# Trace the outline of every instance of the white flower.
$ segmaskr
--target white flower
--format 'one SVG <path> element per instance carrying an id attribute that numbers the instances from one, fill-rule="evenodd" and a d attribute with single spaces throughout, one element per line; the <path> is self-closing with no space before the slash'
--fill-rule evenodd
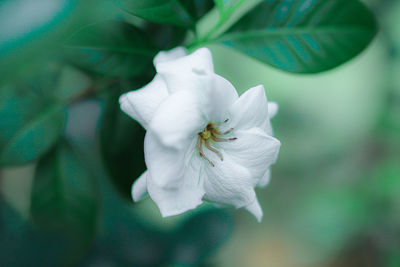
<path id="1" fill-rule="evenodd" d="M 237 208 L 244 207 L 252 213 L 261 222 L 262 212 L 253 187 L 268 185 L 271 165 L 275 162 L 281 143 L 272 136 L 272 131 L 269 119 L 277 113 L 276 103 L 268 103 L 263 86 L 257 86 L 248 90 L 239 98 L 237 92 L 230 82 L 214 73 L 211 52 L 206 48 L 201 48 L 188 56 L 182 47 L 166 52 L 160 52 L 153 60 L 158 74 L 148 85 L 138 90 L 127 93 L 120 97 L 121 109 L 137 121 L 147 130 L 144 142 L 145 160 L 148 170 L 141 175 L 132 186 L 132 196 L 135 201 L 142 199 L 148 192 L 151 198 L 155 201 L 164 217 L 179 214 L 196 207 L 206 200 L 225 205 L 232 205 Z"/>

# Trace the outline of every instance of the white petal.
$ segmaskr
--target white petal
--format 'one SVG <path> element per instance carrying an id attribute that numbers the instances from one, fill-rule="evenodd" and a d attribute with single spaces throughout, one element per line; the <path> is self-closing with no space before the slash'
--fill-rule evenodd
<path id="1" fill-rule="evenodd" d="M 248 90 L 234 103 L 230 109 L 231 121 L 231 127 L 243 129 L 248 129 L 253 127 L 257 127 L 261 128 L 266 131 L 270 135 L 272 135 L 272 129 L 269 121 L 268 110 L 268 105 L 267 100 L 264 88 L 261 84 Z"/>
<path id="2" fill-rule="evenodd" d="M 263 215 L 263 213 L 260 205 L 256 197 L 253 202 L 245 207 L 247 210 L 255 216 L 258 222 L 261 222 Z"/>
<path id="3" fill-rule="evenodd" d="M 235 131 L 233 134 L 237 139 L 233 141 L 217 143 L 218 146 L 224 150 L 226 154 L 229 154 L 232 159 L 239 164 L 247 168 L 250 172 L 255 181 L 255 187 L 264 176 L 271 164 L 275 163 L 280 147 L 280 141 L 268 135 L 262 130 L 259 128 L 252 128 L 244 131 Z"/>
<path id="4" fill-rule="evenodd" d="M 150 130 L 146 132 L 144 144 L 145 161 L 149 174 L 154 178 L 152 179 L 158 186 L 165 187 L 176 187 L 176 185 L 180 183 L 179 179 L 180 179 L 184 172 L 184 162 L 186 149 L 182 148 L 178 149 L 164 145 L 157 136 Z"/>
<path id="5" fill-rule="evenodd" d="M 184 48 L 182 47 L 177 47 L 168 51 L 162 51 L 157 54 L 153 60 L 154 66 L 157 66 L 159 63 L 166 62 L 183 57 L 187 55 L 187 54 Z"/>
<path id="6" fill-rule="evenodd" d="M 269 168 L 264 175 L 259 181 L 257 185 L 257 186 L 261 187 L 265 187 L 269 184 L 271 175 L 271 172 Z"/>
<path id="7" fill-rule="evenodd" d="M 149 176 L 148 183 L 149 196 L 153 199 L 159 208 L 163 217 L 171 216 L 183 213 L 191 209 L 195 208 L 202 203 L 202 198 L 205 193 L 200 180 L 199 160 L 193 161 L 188 165 L 183 174 L 178 180 L 181 182 L 174 187 L 166 187 L 158 186 L 152 176 Z"/>
<path id="8" fill-rule="evenodd" d="M 268 115 L 270 119 L 274 117 L 275 117 L 275 116 L 278 112 L 278 104 L 275 102 L 268 102 Z"/>
<path id="9" fill-rule="evenodd" d="M 161 75 L 166 83 L 169 92 L 173 93 L 180 90 L 186 90 L 191 89 L 198 88 L 197 82 L 197 77 L 207 75 L 214 73 L 214 70 L 211 53 L 208 48 L 200 48 L 191 54 L 177 59 L 165 62 L 161 62 L 156 65 L 157 73 Z"/>
<path id="10" fill-rule="evenodd" d="M 196 137 L 198 132 L 200 132 L 207 124 L 204 113 L 202 111 L 201 97 L 193 91 L 188 91 L 184 90 L 175 93 L 167 98 L 158 108 L 149 126 L 148 131 L 152 131 L 158 138 L 164 146 L 178 149 L 182 149 L 188 146 L 188 143 Z"/>
<path id="11" fill-rule="evenodd" d="M 211 77 L 211 86 L 207 88 L 201 88 L 202 91 L 207 94 L 207 99 L 209 99 L 209 106 L 206 110 L 209 120 L 215 122 L 221 122 L 228 118 L 227 117 L 229 109 L 238 99 L 238 93 L 234 87 L 229 81 L 222 77 L 214 73 Z"/>
<path id="12" fill-rule="evenodd" d="M 147 179 L 148 171 L 146 171 L 133 183 L 131 191 L 132 197 L 135 202 L 137 202 L 144 198 L 147 194 Z"/>
<path id="13" fill-rule="evenodd" d="M 204 171 L 202 175 L 204 181 L 205 199 L 216 203 L 232 205 L 238 208 L 245 206 L 253 201 L 255 197 L 255 193 L 253 189 L 254 182 L 249 170 L 233 161 L 228 154 L 221 152 L 223 155 L 223 161 L 214 153 L 206 149 L 203 151 L 209 160 L 213 161 L 214 167 L 202 158 L 200 159 L 204 161 Z"/>
<path id="14" fill-rule="evenodd" d="M 168 92 L 165 84 L 163 80 L 160 76 L 156 75 L 152 82 L 140 89 L 126 93 L 121 96 L 119 100 L 121 108 L 124 112 L 136 120 L 146 129 L 156 110 L 162 101 L 168 96 Z"/>

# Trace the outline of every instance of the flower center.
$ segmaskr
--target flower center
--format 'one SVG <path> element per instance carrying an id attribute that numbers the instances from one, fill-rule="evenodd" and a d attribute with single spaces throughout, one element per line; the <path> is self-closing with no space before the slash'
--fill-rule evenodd
<path id="1" fill-rule="evenodd" d="M 222 162 L 223 160 L 223 156 L 221 152 L 211 145 L 211 142 L 226 142 L 233 141 L 237 139 L 236 137 L 228 138 L 226 138 L 222 137 L 232 132 L 235 129 L 231 128 L 224 132 L 220 132 L 217 127 L 213 122 L 209 122 L 202 132 L 198 133 L 198 140 L 196 146 L 198 150 L 200 156 L 209 162 L 211 166 L 215 167 L 215 165 L 211 160 L 206 157 L 203 151 L 203 144 L 209 150 L 213 152 L 218 155 Z M 228 122 L 228 120 L 227 118 L 224 122 L 218 124 L 220 124 Z"/>

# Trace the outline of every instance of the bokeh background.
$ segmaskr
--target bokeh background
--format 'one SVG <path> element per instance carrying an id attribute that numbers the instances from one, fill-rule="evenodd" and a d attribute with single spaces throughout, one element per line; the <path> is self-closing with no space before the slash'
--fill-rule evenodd
<path id="1" fill-rule="evenodd" d="M 109 111 L 102 94 L 69 104 L 64 136 L 80 154 L 91 160 L 85 162 L 96 182 L 96 195 L 100 196 L 92 215 L 80 214 L 88 221 L 95 220 L 78 231 L 77 235 L 61 231 L 62 227 L 45 224 L 53 219 L 37 216 L 32 220 L 32 193 L 35 189 L 33 180 L 37 162 L 1 169 L 0 266 L 60 266 L 64 265 L 95 266 L 287 266 L 400 266 L 400 0 L 365 0 L 367 4 L 376 16 L 380 26 L 379 33 L 370 46 L 353 60 L 333 70 L 318 74 L 304 75 L 286 73 L 260 63 L 228 48 L 218 45 L 211 45 L 216 72 L 231 81 L 240 93 L 255 85 L 264 84 L 269 100 L 279 102 L 280 111 L 273 121 L 275 134 L 282 143 L 279 159 L 272 169 L 272 180 L 267 188 L 256 190 L 264 212 L 264 219 L 260 224 L 245 210 L 216 209 L 210 204 L 203 205 L 200 209 L 164 220 L 150 198 L 136 204 L 129 201 L 129 181 L 110 181 L 106 158 L 102 157 L 102 143 L 114 138 L 112 133 L 103 134 L 101 116 L 117 111 Z M 27 77 L 47 76 L 49 72 L 38 70 L 36 62 L 51 62 L 58 57 L 57 44 L 84 25 L 108 19 L 121 19 L 138 23 L 135 19 L 122 12 L 113 1 L 104 0 L 74 1 L 51 0 L 31 1 L 0 1 L 0 86 L 10 86 Z M 50 65 L 51 71 L 55 69 L 61 73 L 57 85 L 58 94 L 78 94 L 93 83 L 92 77 L 72 65 Z M 96 78 L 96 85 L 104 86 L 105 95 L 115 85 Z M 135 89 L 135 85 L 144 81 L 126 81 L 127 90 Z M 139 137 L 133 145 L 140 148 L 142 142 Z M 140 173 L 143 165 L 131 163 Z M 154 37 L 162 33 L 154 27 Z M 0 110 L 6 107 L 0 98 Z M 119 172 L 118 167 L 111 167 L 112 172 Z M 114 90 L 116 102 L 119 91 Z M 206 27 L 209 22 L 205 20 L 201 23 Z M 68 215 L 59 221 L 69 220 Z"/>

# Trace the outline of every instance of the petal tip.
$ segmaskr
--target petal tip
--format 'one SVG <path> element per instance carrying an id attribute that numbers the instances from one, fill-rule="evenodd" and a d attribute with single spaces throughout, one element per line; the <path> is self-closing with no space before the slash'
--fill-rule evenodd
<path id="1" fill-rule="evenodd" d="M 276 116 L 279 110 L 279 107 L 277 103 L 275 102 L 268 102 L 268 116 L 270 119 Z"/>
<path id="2" fill-rule="evenodd" d="M 146 171 L 132 184 L 131 191 L 131 195 L 134 202 L 137 202 L 143 199 L 147 194 L 147 178 L 148 172 Z"/>
<path id="3" fill-rule="evenodd" d="M 128 99 L 127 94 L 129 93 L 126 93 L 122 94 L 119 98 L 119 102 L 121 106 L 126 100 L 127 102 L 127 97 Z"/>
<path id="4" fill-rule="evenodd" d="M 263 217 L 263 213 L 260 205 L 257 199 L 257 197 L 252 203 L 246 206 L 246 209 L 252 214 L 253 214 L 258 222 L 261 223 Z"/>

